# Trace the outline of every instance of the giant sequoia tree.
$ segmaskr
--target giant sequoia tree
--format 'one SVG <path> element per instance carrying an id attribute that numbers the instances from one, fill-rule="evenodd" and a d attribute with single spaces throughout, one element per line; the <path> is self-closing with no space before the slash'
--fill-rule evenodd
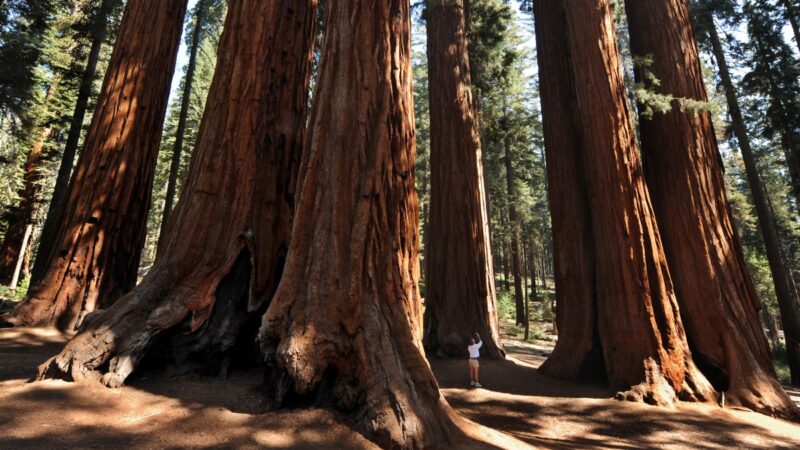
<path id="1" fill-rule="evenodd" d="M 745 123 L 736 88 L 733 81 L 722 42 L 714 22 L 714 11 L 711 4 L 705 4 L 698 8 L 697 21 L 711 44 L 711 49 L 716 61 L 730 116 L 734 135 L 746 168 L 746 174 L 758 220 L 758 226 L 762 236 L 778 303 L 786 342 L 787 355 L 791 373 L 792 384 L 796 385 L 800 384 L 800 320 L 797 303 L 798 296 L 797 287 L 786 262 L 771 208 L 759 171 L 755 155 Z"/>
<path id="2" fill-rule="evenodd" d="M 131 289 L 136 281 L 138 262 L 145 236 L 147 211 L 160 136 L 187 0 L 132 0 L 128 2 L 102 91 L 84 149 L 72 180 L 54 246 L 41 279 L 29 292 L 27 298 L 5 319 L 15 325 L 38 325 L 56 323 L 61 329 L 72 329 L 87 313 L 111 303 Z"/>
<path id="3" fill-rule="evenodd" d="M 85 116 L 92 93 L 92 86 L 95 80 L 101 49 L 106 40 L 109 17 L 113 9 L 118 6 L 121 0 L 102 0 L 96 9 L 92 11 L 88 33 L 91 40 L 90 48 L 87 61 L 81 77 L 79 89 L 57 175 L 45 222 L 43 226 L 30 283 L 33 287 L 38 283 L 49 262 L 47 256 L 51 253 L 58 227 L 68 192 L 70 178 L 72 174 L 79 142 L 83 128 Z"/>
<path id="4" fill-rule="evenodd" d="M 618 398 L 658 404 L 670 404 L 677 400 L 710 401 L 714 400 L 714 389 L 696 367 L 690 354 L 648 192 L 643 179 L 631 117 L 629 112 L 609 0 L 582 0 L 564 3 L 552 0 L 537 2 L 537 22 L 549 24 L 546 29 L 565 41 L 546 39 L 539 46 L 554 45 L 542 57 L 555 59 L 553 64 L 544 58 L 540 67 L 551 86 L 561 78 L 566 80 L 557 92 L 559 96 L 542 102 L 545 123 L 570 114 L 567 105 L 574 105 L 572 119 L 578 138 L 571 142 L 563 138 L 563 129 L 557 128 L 546 135 L 547 152 L 577 152 L 563 159 L 562 163 L 574 163 L 577 167 L 561 169 L 582 178 L 551 180 L 569 185 L 559 190 L 586 188 L 586 193 L 569 193 L 572 208 L 585 201 L 591 236 L 574 236 L 583 245 L 592 247 L 590 252 L 580 247 L 581 257 L 564 256 L 564 248 L 556 248 L 556 260 L 562 258 L 560 272 L 589 270 L 576 276 L 577 280 L 594 281 L 583 287 L 595 295 L 591 299 L 570 290 L 572 298 L 558 298 L 569 303 L 562 311 L 573 314 L 559 319 L 560 332 L 569 332 L 582 345 L 576 353 L 559 340 L 552 362 L 543 367 L 544 372 L 576 377 L 591 363 L 592 347 L 601 348 L 606 376 L 613 387 L 628 391 L 618 394 Z M 575 146 L 553 148 L 552 133 L 561 136 L 557 143 Z M 561 109 L 549 114 L 550 102 L 561 102 Z M 575 326 L 586 326 L 583 330 L 567 331 Z M 569 58 L 560 63 L 557 58 Z M 564 267 L 565 262 L 575 266 Z"/>
<path id="5" fill-rule="evenodd" d="M 571 378 L 590 376 L 603 370 L 599 343 L 595 336 L 595 319 L 596 315 L 594 271 L 594 250 L 588 203 L 588 195 L 580 158 L 581 139 L 575 131 L 577 127 L 572 108 L 572 87 L 574 82 L 570 73 L 568 44 L 564 30 L 565 20 L 562 7 L 556 5 L 556 0 L 539 0 L 534 3 L 535 25 L 539 71 L 549 201 L 551 216 L 554 254 L 553 265 L 556 288 L 556 317 L 558 336 L 556 349 L 542 366 L 542 372 L 553 376 Z"/>
<path id="6" fill-rule="evenodd" d="M 442 398 L 421 348 L 421 314 L 418 287 L 418 211 L 414 183 L 414 132 L 411 88 L 409 4 L 405 1 L 369 2 L 356 1 L 327 3 L 326 37 L 309 130 L 304 147 L 292 240 L 281 282 L 264 319 L 260 335 L 277 404 L 289 404 L 295 399 L 329 397 L 336 406 L 353 414 L 357 426 L 382 445 L 414 447 L 444 442 L 456 433 L 456 417 Z M 126 378 L 157 331 L 180 324 L 212 337 L 237 331 L 237 325 L 223 317 L 226 303 L 249 298 L 255 303 L 269 298 L 268 289 L 280 273 L 282 237 L 269 234 L 291 216 L 275 204 L 292 199 L 289 167 L 283 165 L 295 154 L 304 119 L 306 80 L 313 37 L 313 2 L 233 0 L 221 44 L 219 64 L 185 192 L 167 229 L 168 239 L 151 272 L 135 290 L 97 318 L 56 357 L 42 367 L 42 375 L 69 373 L 78 379 L 113 356 L 103 382 L 114 387 Z"/>
<path id="7" fill-rule="evenodd" d="M 767 342 L 758 317 L 761 304 L 749 275 L 724 189 L 722 169 L 710 113 L 681 110 L 676 100 L 670 111 L 649 117 L 642 115 L 639 120 L 644 170 L 687 334 L 700 367 L 718 390 L 725 391 L 728 403 L 770 413 L 787 413 L 794 407 L 777 380 L 773 369 Z M 637 81 L 646 83 L 649 77 L 641 72 L 648 70 L 661 82 L 652 88 L 663 94 L 704 102 L 707 98 L 687 0 L 628 0 L 626 4 L 631 47 L 634 56 L 652 56 L 652 66 L 637 69 Z"/>
<path id="8" fill-rule="evenodd" d="M 472 101 L 469 62 L 465 32 L 464 6 L 461 0 L 427 0 L 426 7 L 429 79 L 431 196 L 427 240 L 425 335 L 425 347 L 452 355 L 466 355 L 466 346 L 473 332 L 479 332 L 484 340 L 484 351 L 493 359 L 502 355 L 496 307 L 494 276 L 492 265 L 487 210 L 479 134 Z"/>
<path id="9" fill-rule="evenodd" d="M 418 282 L 418 206 L 414 183 L 415 144 L 411 83 L 411 55 L 409 5 L 406 0 L 368 1 L 328 2 L 325 44 L 299 181 L 300 194 L 289 255 L 281 284 L 262 324 L 261 339 L 279 401 L 290 401 L 289 393 L 326 398 L 353 416 L 356 426 L 382 446 L 415 448 L 443 444 L 455 436 L 457 419 L 444 400 L 421 349 L 422 326 Z"/>
<path id="10" fill-rule="evenodd" d="M 288 2 L 273 0 L 235 0 L 230 3 L 220 47 L 216 74 L 213 80 L 183 196 L 177 204 L 156 261 L 142 283 L 110 308 L 97 315 L 82 333 L 76 336 L 57 357 L 41 367 L 43 377 L 67 374 L 76 380 L 110 359 L 110 371 L 102 379 L 107 386 L 118 386 L 125 380 L 149 348 L 153 337 L 167 329 L 159 349 L 170 350 L 175 360 L 187 365 L 199 359 L 206 367 L 214 364 L 243 337 L 252 346 L 260 317 L 252 312 L 262 310 L 276 289 L 286 256 L 306 113 L 308 77 L 314 38 L 316 0 Z"/>

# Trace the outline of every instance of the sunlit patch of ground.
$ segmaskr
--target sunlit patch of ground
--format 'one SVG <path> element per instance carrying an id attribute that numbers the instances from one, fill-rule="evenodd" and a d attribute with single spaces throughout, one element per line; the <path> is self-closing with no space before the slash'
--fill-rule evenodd
<path id="1" fill-rule="evenodd" d="M 66 337 L 54 330 L 0 329 L 0 449 L 36 448 L 301 448 L 368 449 L 376 447 L 346 425 L 342 418 L 325 409 L 303 409 L 263 414 L 257 386 L 262 378 L 258 371 L 246 373 L 233 372 L 228 379 L 194 376 L 173 378 L 156 374 L 135 377 L 128 386 L 112 391 L 96 383 L 79 384 L 56 381 L 27 383 L 37 365 L 59 350 Z M 433 360 L 432 365 L 448 401 L 461 415 L 475 422 L 504 432 L 499 433 L 480 428 L 471 429 L 476 440 L 493 442 L 493 446 L 478 444 L 463 448 L 523 448 L 525 444 L 542 448 L 603 448 L 626 449 L 653 448 L 751 448 L 755 449 L 800 448 L 800 425 L 747 412 L 688 405 L 673 410 L 611 400 L 612 392 L 600 385 L 570 383 L 543 377 L 535 370 L 549 351 L 547 340 L 530 343 L 508 340 L 505 345 L 510 357 L 505 361 L 482 361 L 482 389 L 469 389 L 465 360 Z"/>
<path id="2" fill-rule="evenodd" d="M 544 377 L 536 370 L 552 349 L 547 341 L 523 342 L 518 340 L 505 340 L 505 346 L 510 358 L 504 361 L 481 360 L 481 389 L 472 389 L 467 386 L 468 377 L 465 360 L 433 360 L 432 364 L 448 401 L 464 416 L 478 423 L 501 430 L 537 447 L 566 449 L 583 448 L 603 448 L 626 449 L 655 448 L 678 449 L 688 448 L 711 449 L 736 448 L 761 449 L 800 449 L 800 424 L 772 418 L 756 413 L 703 405 L 684 404 L 676 408 L 665 408 L 612 400 L 614 392 L 601 385 L 581 384 Z"/>

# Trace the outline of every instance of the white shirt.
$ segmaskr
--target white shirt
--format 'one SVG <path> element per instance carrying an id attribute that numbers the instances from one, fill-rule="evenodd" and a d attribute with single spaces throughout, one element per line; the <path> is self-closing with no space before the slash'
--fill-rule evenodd
<path id="1" fill-rule="evenodd" d="M 479 349 L 482 347 L 482 341 L 480 341 L 476 343 L 476 344 L 468 346 L 469 357 L 472 359 L 478 359 L 480 355 Z"/>

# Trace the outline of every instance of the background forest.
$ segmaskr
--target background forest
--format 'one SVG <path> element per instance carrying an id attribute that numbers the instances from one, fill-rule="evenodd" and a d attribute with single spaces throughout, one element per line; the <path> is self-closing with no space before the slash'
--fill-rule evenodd
<path id="1" fill-rule="evenodd" d="M 88 127 L 122 13 L 121 0 L 6 0 L 0 4 L 0 217 L 0 236 L 4 236 L 2 268 L 3 297 L 10 300 L 23 298 L 31 275 L 36 277 L 36 260 L 50 213 L 63 202 L 63 192 Z M 795 284 L 800 282 L 800 125 L 800 94 L 797 14 L 800 9 L 794 0 L 732 1 L 694 0 L 695 28 L 702 51 L 705 79 L 711 98 L 707 104 L 689 104 L 685 107 L 712 111 L 725 167 L 725 183 L 750 273 L 766 306 L 761 319 L 771 341 L 780 378 L 788 382 L 789 375 L 778 328 L 778 302 L 751 189 L 739 147 L 738 125 L 746 132 L 785 263 Z M 515 300 L 531 306 L 530 316 L 546 321 L 553 319 L 552 245 L 531 2 L 471 0 L 466 17 L 474 101 L 480 127 L 496 285 L 502 322 L 519 334 L 527 321 L 514 320 Z M 179 61 L 158 158 L 140 274 L 145 274 L 155 258 L 163 223 L 178 198 L 194 145 L 212 78 L 226 6 L 225 0 L 198 0 L 190 3 Z M 421 201 L 421 229 L 423 237 L 428 223 L 430 182 L 429 151 L 430 126 L 424 3 L 413 4 L 413 65 L 418 154 L 416 179 Z M 653 62 L 631 56 L 624 8 L 617 2 L 618 41 L 623 54 L 630 104 L 646 113 L 670 108 L 673 99 L 654 93 L 658 79 L 636 82 L 632 72 Z M 732 84 L 742 112 L 734 118 L 724 89 Z M 533 327 L 532 337 L 550 332 L 539 323 Z M 729 68 L 723 74 L 718 65 L 723 56 Z"/>

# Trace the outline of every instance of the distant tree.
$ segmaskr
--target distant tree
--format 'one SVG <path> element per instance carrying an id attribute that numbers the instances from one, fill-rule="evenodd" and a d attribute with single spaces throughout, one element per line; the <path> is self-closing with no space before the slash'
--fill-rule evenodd
<path id="1" fill-rule="evenodd" d="M 198 52 L 202 44 L 204 27 L 207 20 L 208 12 L 212 0 L 199 0 L 193 11 L 194 20 L 190 29 L 188 46 L 189 50 L 189 59 L 186 69 L 185 77 L 182 83 L 182 89 L 181 103 L 170 167 L 166 195 L 164 203 L 159 236 L 164 236 L 176 194 L 178 172 L 179 172 L 189 111 L 191 104 L 191 98 L 194 81 L 195 71 L 197 66 Z"/>
<path id="2" fill-rule="evenodd" d="M 784 9 L 783 11 L 786 19 L 790 24 L 793 32 L 795 43 L 800 51 L 800 28 L 799 24 L 800 18 L 800 4 L 798 4 L 797 0 L 779 0 Z"/>
<path id="3" fill-rule="evenodd" d="M 795 214 L 800 214 L 800 155 L 800 124 L 796 121 L 800 114 L 800 62 L 784 40 L 780 18 L 767 4 L 747 1 L 742 8 L 747 25 L 749 40 L 746 46 L 750 69 L 742 81 L 745 92 L 762 96 L 768 100 L 766 109 L 764 133 L 767 138 L 778 136 L 777 142 L 784 152 L 787 166 L 791 179 L 792 191 L 795 200 L 794 205 Z"/>
<path id="4" fill-rule="evenodd" d="M 26 120 L 26 106 L 31 99 L 36 78 L 34 71 L 39 63 L 47 29 L 51 19 L 55 0 L 6 0 L 0 9 L 2 12 L 0 26 L 0 115 L 11 115 Z"/>

